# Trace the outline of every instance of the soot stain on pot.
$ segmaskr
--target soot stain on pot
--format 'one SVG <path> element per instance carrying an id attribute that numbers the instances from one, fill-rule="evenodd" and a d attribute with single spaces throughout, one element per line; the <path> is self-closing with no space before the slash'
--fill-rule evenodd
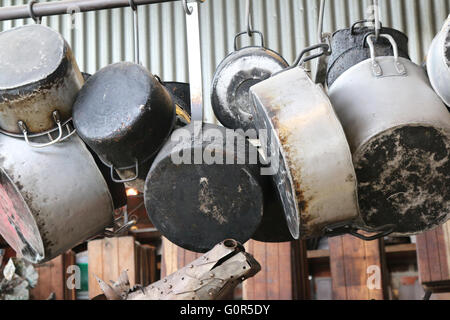
<path id="1" fill-rule="evenodd" d="M 407 126 L 391 130 L 375 138 L 361 150 L 355 160 L 355 168 L 359 183 L 358 191 L 362 217 L 367 224 L 372 227 L 377 227 L 389 224 L 396 224 L 396 233 L 410 234 L 428 230 L 444 222 L 450 210 L 450 142 L 445 134 L 434 128 L 421 126 Z"/>

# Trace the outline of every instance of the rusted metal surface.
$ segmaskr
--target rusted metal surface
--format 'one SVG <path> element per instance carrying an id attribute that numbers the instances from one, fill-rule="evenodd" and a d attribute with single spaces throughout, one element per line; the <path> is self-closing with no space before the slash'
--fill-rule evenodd
<path id="1" fill-rule="evenodd" d="M 117 169 L 132 169 L 136 176 L 136 164 L 138 164 L 140 174 L 143 180 L 151 164 L 151 160 L 172 131 L 175 120 L 175 105 L 169 93 L 156 78 L 140 65 L 126 62 L 122 62 L 105 67 L 89 78 L 77 97 L 73 109 L 73 122 L 80 136 L 98 155 L 104 163 Z"/>
<path id="2" fill-rule="evenodd" d="M 369 49 L 365 41 L 367 35 L 374 32 L 373 28 L 359 26 L 353 28 L 349 28 L 336 31 L 333 35 L 331 43 L 331 48 L 332 52 L 328 63 L 327 80 L 328 86 L 331 86 L 338 77 L 347 70 L 358 63 L 370 58 L 370 54 Z M 382 28 L 380 32 L 393 36 L 398 45 L 400 56 L 409 59 L 408 50 L 408 37 L 403 33 L 397 30 L 390 28 Z M 375 45 L 377 56 L 389 56 L 393 54 L 392 48 L 387 40 L 383 38 L 379 38 Z"/>
<path id="3" fill-rule="evenodd" d="M 450 104 L 450 90 L 449 86 L 450 80 L 450 14 L 441 30 L 433 41 L 429 50 L 427 61 L 427 69 L 430 81 L 434 89 L 448 107 Z"/>
<path id="4" fill-rule="evenodd" d="M 242 129 L 246 130 L 254 128 L 253 117 L 251 111 L 251 100 L 249 96 L 249 91 L 250 87 L 259 82 L 268 78 L 273 74 L 280 71 L 289 65 L 278 53 L 264 47 L 264 42 L 261 35 L 262 46 L 251 46 L 240 49 L 229 54 L 219 65 L 213 77 L 211 93 L 211 103 L 215 114 L 219 121 L 226 127 L 234 129 Z M 254 38 L 257 34 L 255 31 Z"/>
<path id="5" fill-rule="evenodd" d="M 342 222 L 350 222 L 359 215 L 356 191 L 356 177 L 352 163 L 351 154 L 344 132 L 328 98 L 325 94 L 321 86 L 314 84 L 304 69 L 300 67 L 286 70 L 252 87 L 251 92 L 254 100 L 255 112 L 259 119 L 257 121 L 259 128 L 266 128 L 275 132 L 276 138 L 273 142 L 277 145 L 286 161 L 288 170 L 277 174 L 284 176 L 289 175 L 292 182 L 292 197 L 300 213 L 300 236 L 305 238 L 323 235 L 325 226 Z M 283 185 L 278 185 L 281 195 L 286 192 Z"/>
<path id="6" fill-rule="evenodd" d="M 35 263 L 48 261 L 79 243 L 102 232 L 104 228 L 112 224 L 113 203 L 107 186 L 91 155 L 79 137 L 74 135 L 60 143 L 38 151 L 27 146 L 26 142 L 21 139 L 0 135 L 0 167 L 2 168 L 0 193 L 2 198 L 0 209 L 1 213 L 0 233 L 16 252 L 20 253 L 28 260 Z"/>
<path id="7" fill-rule="evenodd" d="M 250 152 L 258 153 L 241 135 L 232 132 L 231 137 L 225 132 L 225 128 L 210 124 L 202 124 L 201 138 L 195 135 L 197 124 L 193 123 L 183 128 L 175 131 L 170 141 L 162 148 L 154 162 L 147 178 L 144 192 L 145 204 L 150 219 L 157 229 L 172 242 L 188 250 L 199 252 L 206 252 L 224 238 L 232 238 L 245 243 L 252 235 L 260 223 L 263 210 L 262 190 L 259 181 L 259 164 L 248 164 Z M 237 138 L 244 142 L 246 148 L 240 152 L 236 146 Z M 195 155 L 214 154 L 214 159 L 196 159 Z M 234 164 L 227 164 L 230 158 Z M 175 162 L 174 159 L 180 160 L 181 164 Z M 230 143 L 232 137 L 236 143 Z M 178 156 L 187 161 L 181 161 Z"/>
<path id="8" fill-rule="evenodd" d="M 73 102 L 84 81 L 69 46 L 59 33 L 47 27 L 39 25 L 26 25 L 0 33 L 0 45 L 2 49 L 2 54 L 0 58 L 0 129 L 15 134 L 23 134 L 18 125 L 18 121 L 23 121 L 27 128 L 28 132 L 32 134 L 41 133 L 55 128 L 56 124 L 52 113 L 57 110 L 63 123 L 71 117 Z"/>
<path id="9" fill-rule="evenodd" d="M 218 300 L 228 296 L 238 284 L 255 275 L 261 270 L 261 267 L 251 254 L 246 253 L 242 245 L 234 240 L 229 239 L 220 243 L 208 252 L 190 264 L 161 280 L 146 287 L 136 287 L 131 289 L 126 272 L 121 274 L 120 279 L 112 286 L 99 279 L 98 280 L 100 286 L 108 300 Z"/>
<path id="10" fill-rule="evenodd" d="M 356 65 L 340 76 L 331 87 L 329 93 L 332 102 L 345 130 L 352 152 L 359 184 L 358 190 L 362 221 L 372 227 L 378 227 L 388 223 L 396 224 L 395 235 L 410 235 L 436 227 L 447 219 L 450 212 L 450 172 L 449 168 L 450 154 L 450 115 L 442 102 L 432 89 L 423 69 L 407 59 L 390 57 L 374 57 L 373 61 L 369 59 Z"/>

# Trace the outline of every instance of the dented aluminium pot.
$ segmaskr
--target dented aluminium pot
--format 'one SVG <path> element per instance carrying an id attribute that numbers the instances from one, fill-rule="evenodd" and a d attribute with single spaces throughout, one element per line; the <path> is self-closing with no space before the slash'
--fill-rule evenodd
<path id="1" fill-rule="evenodd" d="M 113 204 L 107 185 L 87 148 L 78 136 L 74 135 L 62 142 L 39 150 L 28 147 L 24 140 L 0 134 L 0 234 L 16 252 L 31 262 L 36 263 L 48 261 L 83 241 L 103 232 L 105 227 L 111 226 L 113 222 Z"/>
<path id="2" fill-rule="evenodd" d="M 405 58 L 399 57 L 395 41 L 389 34 L 379 35 L 390 41 L 395 56 L 376 57 L 371 35 L 366 39 L 371 51 L 371 58 L 352 67 L 338 78 L 329 91 L 331 101 L 344 127 L 351 149 L 357 176 L 359 201 L 362 223 L 371 227 L 378 227 L 388 224 L 395 225 L 394 231 L 395 235 L 410 235 L 429 230 L 445 222 L 450 212 L 450 115 L 441 101 L 432 89 L 423 69 Z"/>
<path id="3" fill-rule="evenodd" d="M 258 31 L 251 31 L 252 34 L 261 36 L 261 45 L 242 48 L 238 50 L 237 45 L 238 37 L 248 32 L 242 32 L 235 36 L 235 51 L 230 54 L 221 62 L 216 71 L 212 82 L 211 99 L 213 110 L 219 121 L 227 128 L 248 130 L 254 128 L 253 121 L 253 117 L 251 113 L 251 101 L 249 97 L 249 91 L 250 87 L 259 82 L 268 78 L 274 73 L 278 72 L 288 67 L 288 63 L 277 53 L 264 47 L 264 41 L 262 33 Z"/>
<path id="4" fill-rule="evenodd" d="M 356 190 L 356 177 L 352 162 L 350 150 L 340 123 L 323 88 L 312 81 L 305 69 L 296 65 L 250 88 L 258 129 L 269 130 L 269 141 L 266 147 L 267 155 L 279 155 L 279 165 L 273 177 L 281 197 L 289 228 L 294 238 L 318 237 L 335 231 L 333 227 L 338 225 L 340 229 L 351 224 L 359 215 Z M 306 48 L 297 60 L 300 66 L 303 54 L 324 45 Z"/>
<path id="5" fill-rule="evenodd" d="M 63 127 L 71 118 L 73 102 L 84 81 L 69 46 L 59 33 L 45 26 L 37 24 L 18 27 L 0 33 L 0 45 L 2 53 L 0 57 L 0 128 L 3 133 L 15 136 L 21 136 L 27 139 L 53 131 L 58 131 L 58 138 L 53 143 L 62 139 Z"/>
<path id="6" fill-rule="evenodd" d="M 153 160 L 157 153 L 172 131 L 176 120 L 176 106 L 170 94 L 162 85 L 158 79 L 151 74 L 143 67 L 137 64 L 126 62 L 121 62 L 104 67 L 89 78 L 77 96 L 73 109 L 73 122 L 80 136 L 97 154 L 102 161 L 110 167 L 112 177 L 115 182 L 124 183 L 143 192 L 143 183 Z M 117 176 L 116 171 L 132 171 L 131 176 L 126 172 Z"/>
<path id="7" fill-rule="evenodd" d="M 369 20 L 361 20 L 353 24 L 351 28 L 339 30 L 333 34 L 331 42 L 331 55 L 328 62 L 327 83 L 329 88 L 338 77 L 351 67 L 369 58 L 370 58 L 370 51 L 365 41 L 367 36 L 374 33 L 373 28 L 357 25 L 369 22 Z M 409 59 L 408 50 L 408 37 L 403 33 L 394 29 L 382 27 L 380 32 L 391 35 L 396 41 L 398 45 L 399 56 Z M 381 37 L 374 43 L 375 51 L 378 56 L 388 56 L 393 54 L 389 41 Z"/>
<path id="8" fill-rule="evenodd" d="M 434 89 L 446 105 L 450 107 L 450 14 L 442 29 L 433 41 L 429 50 L 427 61 L 427 70 L 430 81 Z"/>

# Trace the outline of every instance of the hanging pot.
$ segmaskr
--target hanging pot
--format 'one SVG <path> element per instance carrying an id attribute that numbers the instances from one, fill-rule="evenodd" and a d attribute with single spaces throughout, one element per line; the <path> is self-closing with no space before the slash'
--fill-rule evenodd
<path id="1" fill-rule="evenodd" d="M 428 53 L 427 66 L 428 75 L 431 83 L 434 89 L 447 106 L 450 106 L 450 33 L 450 14 L 441 31 L 435 38 L 432 43 Z"/>
<path id="2" fill-rule="evenodd" d="M 113 219 L 113 204 L 108 188 L 92 157 L 79 137 L 74 135 L 62 142 L 44 149 L 36 150 L 28 147 L 25 141 L 21 139 L 0 135 L 0 199 L 0 233 L 13 249 L 31 262 L 38 263 L 50 260 L 81 242 L 101 233 L 105 227 L 112 225 Z"/>
<path id="3" fill-rule="evenodd" d="M 72 115 L 72 106 L 76 96 L 84 81 L 69 46 L 59 33 L 47 27 L 37 24 L 18 27 L 0 33 L 0 46 L 1 50 L 0 63 L 0 131 L 11 136 L 23 137 L 31 146 L 42 147 L 63 140 L 63 128 L 69 121 Z M 53 132 L 58 136 L 51 143 L 33 144 L 27 139 Z M 67 135 L 74 134 L 70 130 Z"/>
<path id="4" fill-rule="evenodd" d="M 249 154 L 257 154 L 256 149 L 249 144 L 245 137 L 217 125 L 203 124 L 196 122 L 174 132 L 171 138 L 164 146 L 157 156 L 147 177 L 144 194 L 145 204 L 150 220 L 161 233 L 172 242 L 186 249 L 198 252 L 207 252 L 218 242 L 229 237 L 245 243 L 253 235 L 261 220 L 263 208 L 262 191 L 259 182 L 259 166 L 255 160 L 255 164 L 248 164 Z M 235 147 L 238 138 L 242 143 L 242 148 Z M 204 155 L 212 155 L 211 160 Z M 231 160 L 235 164 L 226 164 Z M 229 143 L 233 139 L 236 143 Z"/>
<path id="5" fill-rule="evenodd" d="M 373 33 L 373 28 L 365 27 L 357 27 L 358 25 L 372 21 L 368 20 L 362 20 L 354 23 L 351 28 L 339 30 L 333 34 L 331 44 L 331 55 L 328 62 L 327 83 L 329 88 L 340 75 L 353 66 L 365 60 L 370 58 L 370 52 L 364 40 L 368 34 Z M 391 35 L 396 41 L 398 45 L 399 56 L 409 59 L 408 50 L 408 37 L 403 33 L 394 29 L 382 27 L 380 32 Z M 393 54 L 392 48 L 387 40 L 381 37 L 374 44 L 375 51 L 378 56 L 388 56 Z"/>
<path id="6" fill-rule="evenodd" d="M 164 87 L 167 89 L 172 96 L 174 100 L 175 104 L 179 106 L 189 114 L 191 114 L 190 99 L 190 86 L 188 83 L 174 82 L 163 82 Z"/>
<path id="7" fill-rule="evenodd" d="M 357 233 L 356 221 L 359 217 L 357 197 L 357 184 L 350 151 L 344 132 L 329 100 L 322 87 L 313 82 L 301 64 L 324 53 L 328 49 L 328 45 L 322 44 L 310 47 L 304 50 L 292 67 L 254 86 L 250 90 L 252 96 L 257 127 L 261 130 L 269 130 L 268 143 L 262 143 L 269 158 L 277 159 L 279 166 L 275 168 L 273 178 L 281 199 L 291 233 L 294 238 L 307 238 L 325 235 L 332 236 L 345 233 L 351 233 L 367 240 L 382 236 L 390 231 L 389 229 L 381 230 L 358 228 L 368 231 L 382 232 L 374 237 L 365 237 Z M 303 59 L 304 53 L 320 48 L 322 52 Z"/>
<path id="8" fill-rule="evenodd" d="M 237 41 L 240 36 L 248 33 L 242 32 L 235 36 L 234 47 L 235 51 L 230 54 L 221 62 L 216 71 L 212 82 L 211 99 L 213 110 L 217 118 L 225 127 L 233 129 L 242 129 L 246 130 L 254 128 L 253 121 L 253 117 L 251 113 L 251 103 L 249 97 L 249 91 L 250 87 L 257 83 L 270 77 L 272 74 L 280 71 L 288 66 L 287 62 L 277 53 L 264 47 L 264 39 L 262 33 L 258 31 L 251 31 L 251 34 L 259 35 L 261 38 L 261 46 L 252 46 L 238 49 Z"/>
<path id="9" fill-rule="evenodd" d="M 329 92 L 332 103 L 345 129 L 352 153 L 358 181 L 359 202 L 362 221 L 370 227 L 378 227 L 388 224 L 395 225 L 395 235 L 410 235 L 425 231 L 445 222 L 450 211 L 450 115 L 439 98 L 433 91 L 423 69 L 407 59 L 399 57 L 395 39 L 387 34 L 381 34 L 393 47 L 394 56 L 376 57 L 372 34 L 366 38 L 371 54 L 371 58 L 356 65 L 341 75 L 334 83 Z"/>
<path id="10" fill-rule="evenodd" d="M 151 165 L 152 160 L 173 129 L 176 116 L 176 107 L 170 95 L 160 82 L 143 67 L 137 64 L 125 62 L 120 62 L 103 68 L 92 76 L 88 80 L 79 93 L 73 108 L 73 122 L 81 138 L 96 152 L 99 157 L 110 168 L 112 180 L 119 183 L 124 183 L 143 192 L 143 182 Z M 133 172 L 131 178 L 123 179 L 117 177 L 114 170 L 123 171 L 129 170 Z M 123 175 L 127 175 L 126 171 Z"/>

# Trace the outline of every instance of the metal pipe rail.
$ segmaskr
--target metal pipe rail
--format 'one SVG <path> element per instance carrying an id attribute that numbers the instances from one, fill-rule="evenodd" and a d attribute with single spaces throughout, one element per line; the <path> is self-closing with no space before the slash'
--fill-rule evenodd
<path id="1" fill-rule="evenodd" d="M 64 0 L 62 1 L 58 1 L 35 3 L 32 7 L 34 15 L 38 18 L 49 16 L 75 13 L 117 8 L 128 7 L 130 6 L 130 0 Z M 30 18 L 30 11 L 28 5 L 21 5 L 17 6 L 0 7 L 0 21 L 19 19 Z M 134 0 L 135 6 L 150 4 L 179 1 L 180 0 Z"/>

